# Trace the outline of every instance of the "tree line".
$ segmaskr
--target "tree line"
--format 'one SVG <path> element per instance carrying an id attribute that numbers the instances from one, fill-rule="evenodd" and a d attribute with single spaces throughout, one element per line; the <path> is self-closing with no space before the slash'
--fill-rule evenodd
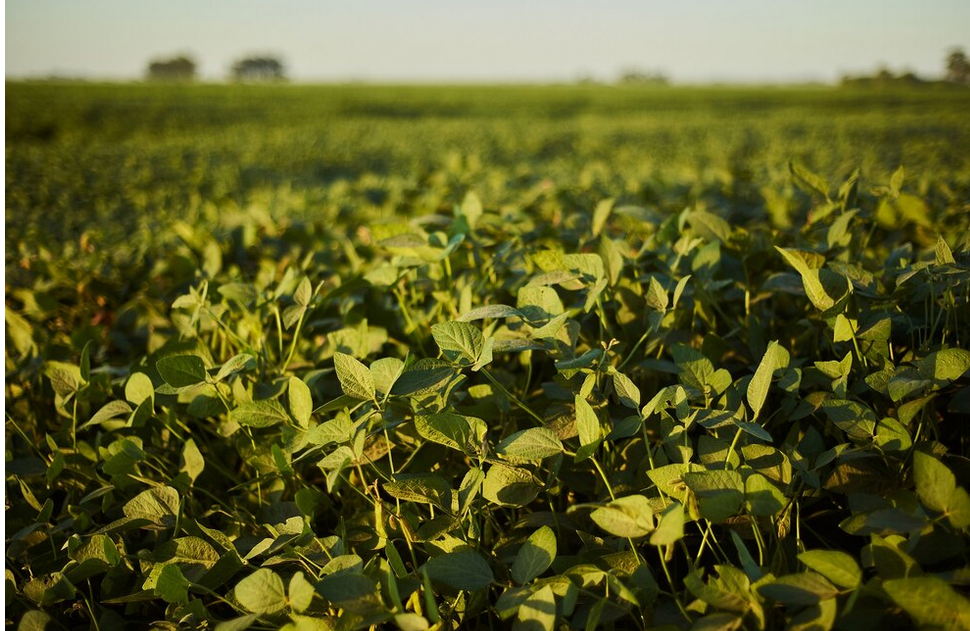
<path id="1" fill-rule="evenodd" d="M 286 80 L 285 66 L 281 60 L 272 56 L 250 56 L 238 60 L 230 67 L 229 78 L 235 81 L 282 81 Z M 170 58 L 150 60 L 146 69 L 146 78 L 150 80 L 171 81 L 191 81 L 197 78 L 198 70 L 196 62 L 190 57 L 182 55 Z"/>
<path id="2" fill-rule="evenodd" d="M 942 81 L 928 79 L 921 77 L 910 71 L 899 73 L 895 73 L 887 68 L 880 69 L 875 75 L 867 76 L 843 76 L 841 82 L 842 86 L 853 86 L 872 87 L 938 84 L 943 83 L 970 86 L 970 60 L 961 48 L 951 48 L 944 62 L 944 75 Z"/>

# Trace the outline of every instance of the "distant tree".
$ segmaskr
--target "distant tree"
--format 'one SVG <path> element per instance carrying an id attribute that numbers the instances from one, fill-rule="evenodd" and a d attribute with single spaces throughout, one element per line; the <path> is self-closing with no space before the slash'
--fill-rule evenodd
<path id="1" fill-rule="evenodd" d="M 946 60 L 946 79 L 951 82 L 966 85 L 970 85 L 970 61 L 962 49 L 955 48 L 951 50 Z"/>
<path id="2" fill-rule="evenodd" d="M 146 74 L 148 78 L 152 80 L 183 81 L 189 81 L 194 79 L 196 75 L 196 63 L 191 58 L 181 55 L 173 58 L 153 60 L 149 63 Z"/>
<path id="3" fill-rule="evenodd" d="M 660 72 L 649 72 L 634 68 L 629 68 L 621 72 L 619 79 L 619 84 L 642 84 L 665 85 L 669 83 L 669 78 Z"/>
<path id="4" fill-rule="evenodd" d="M 281 61 L 274 57 L 249 57 L 236 61 L 231 68 L 231 75 L 234 80 L 241 81 L 280 81 L 285 80 L 285 70 Z"/>

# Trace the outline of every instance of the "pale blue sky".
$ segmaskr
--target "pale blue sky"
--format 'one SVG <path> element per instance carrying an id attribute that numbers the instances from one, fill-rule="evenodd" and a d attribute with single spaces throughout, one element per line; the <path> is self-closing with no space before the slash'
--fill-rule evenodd
<path id="1" fill-rule="evenodd" d="M 970 0 L 602 0 L 595 2 L 536 0 L 447 1 L 429 0 L 6 0 L 6 76 L 53 74 L 118 79 L 141 77 L 148 59 L 188 52 L 198 61 L 203 78 L 222 79 L 235 58 L 254 52 L 280 55 L 295 80 L 448 81 L 562 81 L 585 75 L 611 80 L 626 66 L 664 72 L 677 82 L 735 81 L 739 82 L 833 80 L 845 73 L 872 72 L 881 65 L 931 76 L 940 75 L 948 48 L 958 46 L 970 52 Z"/>

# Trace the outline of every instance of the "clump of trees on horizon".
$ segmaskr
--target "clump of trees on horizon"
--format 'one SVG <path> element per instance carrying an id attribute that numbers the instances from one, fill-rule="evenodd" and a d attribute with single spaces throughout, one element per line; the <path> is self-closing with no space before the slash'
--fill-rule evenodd
<path id="1" fill-rule="evenodd" d="M 277 82 L 286 80 L 285 66 L 279 58 L 271 56 L 249 56 L 236 61 L 230 69 L 229 78 L 234 81 L 251 82 L 272 81 Z M 173 81 L 186 82 L 195 80 L 197 76 L 197 64 L 189 55 L 179 55 L 173 58 L 163 59 L 154 59 L 149 62 L 146 71 L 147 79 L 155 81 Z"/>
<path id="2" fill-rule="evenodd" d="M 959 48 L 952 48 L 945 60 L 945 72 L 943 80 L 935 80 L 921 77 L 910 71 L 897 74 L 884 67 L 879 70 L 875 75 L 867 76 L 843 76 L 840 83 L 845 87 L 879 87 L 902 86 L 937 85 L 948 84 L 970 86 L 970 61 L 964 51 Z"/>

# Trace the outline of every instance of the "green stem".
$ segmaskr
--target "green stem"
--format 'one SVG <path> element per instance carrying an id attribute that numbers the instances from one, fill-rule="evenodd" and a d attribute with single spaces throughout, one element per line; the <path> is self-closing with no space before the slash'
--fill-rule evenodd
<path id="1" fill-rule="evenodd" d="M 491 375 L 489 371 L 483 368 L 481 372 L 487 379 L 516 405 L 535 419 L 540 425 L 544 425 L 544 420 L 523 402 L 520 400 L 501 384 L 495 377 Z"/>

